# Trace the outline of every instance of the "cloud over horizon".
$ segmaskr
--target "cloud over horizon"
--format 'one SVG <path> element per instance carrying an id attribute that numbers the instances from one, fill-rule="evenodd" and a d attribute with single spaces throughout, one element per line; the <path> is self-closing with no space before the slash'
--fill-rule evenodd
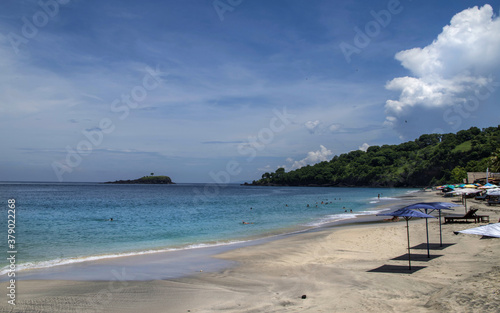
<path id="1" fill-rule="evenodd" d="M 324 161 L 329 161 L 333 155 L 333 152 L 322 145 L 320 145 L 320 149 L 315 151 L 312 151 L 308 152 L 306 157 L 298 161 L 294 161 L 291 159 L 286 160 L 293 163 L 290 169 L 294 170 L 302 167 L 307 165 L 311 165 Z"/>

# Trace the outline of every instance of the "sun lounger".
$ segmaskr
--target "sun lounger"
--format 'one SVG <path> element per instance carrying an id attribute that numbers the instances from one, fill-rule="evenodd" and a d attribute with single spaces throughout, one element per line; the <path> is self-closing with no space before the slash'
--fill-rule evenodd
<path id="1" fill-rule="evenodd" d="M 488 201 L 488 205 L 491 205 L 489 206 L 493 205 L 500 204 L 500 199 L 498 198 L 490 198 Z"/>
<path id="2" fill-rule="evenodd" d="M 473 199 L 478 200 L 486 200 L 488 196 L 487 194 L 483 194 L 485 195 L 481 195 L 475 196 L 475 198 Z"/>
<path id="3" fill-rule="evenodd" d="M 470 209 L 466 214 L 462 216 L 460 215 L 449 215 L 444 217 L 445 223 L 462 222 L 467 222 L 470 220 L 474 220 L 474 223 L 481 222 L 489 222 L 489 216 L 487 215 L 477 215 L 476 213 L 478 209 Z"/>

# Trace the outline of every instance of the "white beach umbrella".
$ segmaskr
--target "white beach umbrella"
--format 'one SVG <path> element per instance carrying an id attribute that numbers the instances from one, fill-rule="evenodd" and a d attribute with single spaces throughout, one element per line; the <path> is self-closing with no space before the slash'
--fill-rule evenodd
<path id="1" fill-rule="evenodd" d="M 454 232 L 455 234 L 460 233 L 469 234 L 480 235 L 489 237 L 493 237 L 500 238 L 500 223 L 493 223 L 495 224 L 490 224 L 465 230 Z"/>
<path id="2" fill-rule="evenodd" d="M 469 188 L 462 188 L 464 189 L 459 189 L 449 192 L 450 193 L 457 194 L 455 195 L 471 194 L 478 193 L 482 191 L 480 190 Z"/>
<path id="3" fill-rule="evenodd" d="M 486 184 L 488 185 L 485 185 L 477 188 L 482 189 L 489 189 L 498 188 L 498 186 L 496 185 L 490 184 Z"/>
<path id="4" fill-rule="evenodd" d="M 493 196 L 500 196 L 500 188 L 496 188 L 494 189 L 490 189 L 486 191 L 488 195 Z"/>

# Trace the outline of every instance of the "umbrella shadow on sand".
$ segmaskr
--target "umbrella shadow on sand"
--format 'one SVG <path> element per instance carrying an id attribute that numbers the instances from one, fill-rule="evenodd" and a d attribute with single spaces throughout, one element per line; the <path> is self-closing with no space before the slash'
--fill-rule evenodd
<path id="1" fill-rule="evenodd" d="M 426 268 L 426 266 L 412 266 L 409 270 L 408 266 L 398 265 L 383 265 L 379 267 L 368 271 L 367 272 L 387 273 L 410 274 L 411 274 L 420 270 L 424 268 Z"/>

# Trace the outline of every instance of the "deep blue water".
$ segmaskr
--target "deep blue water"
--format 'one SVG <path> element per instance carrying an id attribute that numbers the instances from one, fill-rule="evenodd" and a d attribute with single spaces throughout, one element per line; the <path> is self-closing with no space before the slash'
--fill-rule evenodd
<path id="1" fill-rule="evenodd" d="M 372 213 L 374 207 L 386 201 L 388 206 L 394 197 L 414 190 L 410 189 L 362 188 L 278 187 L 259 187 L 232 185 L 224 186 L 196 184 L 161 185 L 116 185 L 85 183 L 0 183 L 1 200 L 7 205 L 7 199 L 16 199 L 16 244 L 18 269 L 44 267 L 127 254 L 137 254 L 176 249 L 185 249 L 202 246 L 224 244 L 293 231 L 340 219 L 351 218 L 355 215 Z M 7 255 L 7 208 L 1 218 L 3 233 L 0 248 Z M 5 257 L 0 262 L 0 274 L 5 274 L 7 265 Z"/>

